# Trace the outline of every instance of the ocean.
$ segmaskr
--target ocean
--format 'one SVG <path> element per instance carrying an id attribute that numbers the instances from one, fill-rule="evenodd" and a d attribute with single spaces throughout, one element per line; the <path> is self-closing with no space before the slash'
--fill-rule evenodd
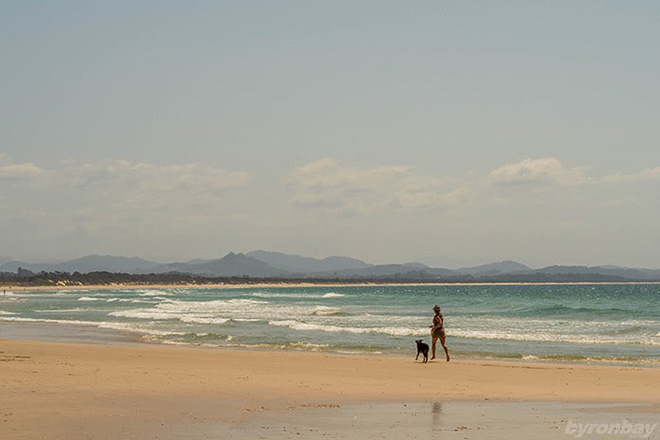
<path id="1" fill-rule="evenodd" d="M 448 345 L 454 357 L 635 364 L 660 366 L 660 284 L 578 284 L 522 285 L 371 285 L 298 287 L 196 288 L 100 290 L 12 291 L 0 297 L 0 321 L 5 321 L 5 327 L 11 323 L 53 323 L 120 332 L 147 342 L 212 347 L 236 347 L 415 356 L 414 339 L 425 338 L 430 344 L 429 327 L 434 303 L 443 308 Z"/>

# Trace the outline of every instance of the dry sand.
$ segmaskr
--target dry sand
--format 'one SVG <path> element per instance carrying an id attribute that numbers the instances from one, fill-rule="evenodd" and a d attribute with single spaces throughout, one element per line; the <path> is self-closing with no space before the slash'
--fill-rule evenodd
<path id="1" fill-rule="evenodd" d="M 0 340 L 0 439 L 95 439 L 308 438 L 406 438 L 410 435 L 437 436 L 444 438 L 492 438 L 495 432 L 513 438 L 567 438 L 563 427 L 578 414 L 586 420 L 614 420 L 632 412 L 639 421 L 658 419 L 660 369 L 461 360 L 423 364 L 407 358 L 268 351 L 257 351 L 138 345 L 90 345 L 12 340 Z M 647 405 L 627 407 L 630 402 Z M 596 403 L 597 412 L 587 403 Z"/>

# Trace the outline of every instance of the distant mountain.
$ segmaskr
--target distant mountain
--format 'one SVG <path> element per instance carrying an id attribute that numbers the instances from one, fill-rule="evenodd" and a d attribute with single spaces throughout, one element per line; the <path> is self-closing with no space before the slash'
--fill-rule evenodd
<path id="1" fill-rule="evenodd" d="M 286 271 L 271 266 L 261 261 L 241 253 L 236 254 L 231 252 L 224 257 L 220 259 L 205 261 L 201 263 L 172 263 L 152 268 L 151 272 L 158 273 L 175 272 L 215 277 L 239 277 L 243 276 L 256 277 L 278 277 L 287 275 Z"/>
<path id="2" fill-rule="evenodd" d="M 412 269 L 421 270 L 429 269 L 430 268 L 428 265 L 418 262 L 411 262 L 409 263 L 404 263 L 403 265 Z"/>
<path id="3" fill-rule="evenodd" d="M 272 267 L 277 268 L 290 273 L 307 274 L 313 273 L 330 272 L 353 269 L 364 269 L 372 266 L 363 261 L 346 257 L 333 256 L 321 259 L 261 250 L 249 252 L 245 255 L 256 259 Z"/>
<path id="4" fill-rule="evenodd" d="M 427 265 L 430 267 L 439 267 L 454 270 L 464 267 L 471 267 L 481 265 L 485 263 L 484 261 L 477 259 L 461 259 L 448 257 L 446 256 L 436 255 L 434 256 L 430 256 L 418 259 L 422 263 Z"/>
<path id="5" fill-rule="evenodd" d="M 408 266 L 404 264 L 389 264 L 385 265 L 376 265 L 371 267 L 360 269 L 348 269 L 335 272 L 338 276 L 349 277 L 359 277 L 363 278 L 376 277 L 383 277 L 402 276 L 409 273 L 418 272 L 418 268 Z"/>
<path id="6" fill-rule="evenodd" d="M 195 259 L 188 261 L 184 264 L 200 264 L 209 262 L 214 260 L 212 259 Z"/>
<path id="7" fill-rule="evenodd" d="M 236 254 L 231 252 L 219 260 L 215 260 L 205 263 L 196 266 L 201 274 L 223 277 L 224 276 L 239 276 L 262 277 L 284 276 L 286 272 L 280 269 L 275 268 L 263 262 L 240 253 Z"/>
<path id="8" fill-rule="evenodd" d="M 633 280 L 660 280 L 660 270 L 645 269 L 627 268 L 611 266 L 596 266 L 592 267 L 586 266 L 566 266 L 554 265 L 535 270 L 535 272 L 555 275 L 560 274 L 564 275 L 571 274 L 595 274 Z"/>
<path id="9" fill-rule="evenodd" d="M 34 264 L 18 261 L 10 261 L 0 265 L 0 272 L 11 272 L 15 273 L 20 268 L 27 269 L 36 272 L 43 270 L 45 270 L 41 268 L 47 266 L 42 264 Z"/>
<path id="10" fill-rule="evenodd" d="M 405 264 L 394 264 L 376 265 L 361 269 L 348 269 L 334 272 L 335 276 L 351 278 L 382 278 L 380 277 L 395 278 L 425 279 L 443 277 L 452 277 L 456 275 L 453 271 L 447 269 L 435 268 L 431 268 L 420 263 L 409 263 Z"/>
<path id="11" fill-rule="evenodd" d="M 0 271 L 11 272 L 16 272 L 19 267 L 36 272 L 44 271 L 51 272 L 75 272 L 86 273 L 98 271 L 102 271 L 122 273 L 138 273 L 143 270 L 150 267 L 156 266 L 158 263 L 135 257 L 124 257 L 93 255 L 89 255 L 73 260 L 59 263 L 41 264 L 34 264 L 16 261 L 9 262 L 0 266 Z"/>
<path id="12" fill-rule="evenodd" d="M 323 259 L 320 261 L 327 270 L 336 270 L 355 269 L 365 269 L 374 265 L 369 264 L 361 260 L 347 257 L 335 256 L 331 256 Z"/>
<path id="13" fill-rule="evenodd" d="M 170 272 L 185 273 L 194 273 L 195 268 L 200 265 L 211 262 L 216 260 L 208 259 L 195 259 L 185 262 L 176 262 L 164 264 L 159 265 L 147 268 L 139 273 L 166 273 Z"/>
<path id="14" fill-rule="evenodd" d="M 472 267 L 460 268 L 455 270 L 456 273 L 475 276 L 489 276 L 510 273 L 515 273 L 531 271 L 532 269 L 525 265 L 509 260 L 498 262 Z"/>
<path id="15" fill-rule="evenodd" d="M 647 279 L 654 280 L 660 280 L 660 269 L 650 269 L 645 268 L 641 269 L 636 269 L 638 270 L 644 274 L 647 278 Z"/>
<path id="16" fill-rule="evenodd" d="M 83 273 L 102 271 L 125 273 L 137 273 L 147 268 L 155 266 L 159 263 L 136 257 L 119 257 L 107 255 L 103 256 L 99 255 L 89 255 L 84 257 L 69 261 L 53 265 L 49 265 L 50 271 L 73 272 L 77 271 Z"/>
<path id="17" fill-rule="evenodd" d="M 335 256 L 322 259 L 260 250 L 244 254 L 231 252 L 222 258 L 210 260 L 197 259 L 186 262 L 160 264 L 137 257 L 128 258 L 105 255 L 90 255 L 66 262 L 33 264 L 19 261 L 9 261 L 0 265 L 0 272 L 17 273 L 19 267 L 32 272 L 106 272 L 136 274 L 157 274 L 172 273 L 196 275 L 208 277 L 254 277 L 349 279 L 392 279 L 430 281 L 434 280 L 463 282 L 486 281 L 533 282 L 660 281 L 660 269 L 631 268 L 612 266 L 567 266 L 555 265 L 537 269 L 510 260 L 453 270 L 428 266 L 417 262 L 394 264 L 373 265 L 357 259 Z"/>

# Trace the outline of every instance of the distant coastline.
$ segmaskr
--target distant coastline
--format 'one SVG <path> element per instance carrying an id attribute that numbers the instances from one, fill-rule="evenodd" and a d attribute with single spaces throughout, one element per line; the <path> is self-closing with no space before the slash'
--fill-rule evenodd
<path id="1" fill-rule="evenodd" d="M 0 285 L 17 284 L 36 286 L 61 285 L 98 285 L 121 284 L 227 285 L 264 283 L 271 284 L 384 284 L 389 283 L 402 284 L 421 283 L 425 284 L 526 283 L 543 283 L 660 282 L 660 269 L 611 266 L 587 266 L 555 265 L 538 268 L 533 268 L 519 262 L 508 260 L 495 262 L 478 266 L 452 269 L 430 266 L 417 262 L 389 264 L 375 264 L 349 257 L 331 256 L 322 259 L 267 251 L 253 251 L 246 253 L 229 253 L 223 257 L 209 260 L 197 259 L 185 262 L 159 263 L 136 257 L 125 257 L 106 255 L 89 255 L 61 263 L 40 264 L 17 261 L 6 261 L 0 265 Z"/>
<path id="2" fill-rule="evenodd" d="M 506 285 L 660 285 L 660 281 L 572 281 L 538 282 L 431 282 L 354 281 L 330 281 L 326 282 L 291 280 L 275 281 L 271 280 L 265 281 L 255 279 L 248 282 L 244 280 L 235 282 L 199 283 L 131 283 L 87 284 L 54 284 L 42 285 L 19 283 L 0 283 L 0 290 L 9 292 L 14 291 L 43 291 L 66 290 L 117 290 L 150 288 L 151 289 L 174 289 L 178 288 L 193 289 L 209 289 L 222 288 L 227 289 L 289 287 L 320 287 L 369 286 L 444 286 L 467 285 L 475 286 Z M 0 291 L 0 301 L 3 295 Z"/>

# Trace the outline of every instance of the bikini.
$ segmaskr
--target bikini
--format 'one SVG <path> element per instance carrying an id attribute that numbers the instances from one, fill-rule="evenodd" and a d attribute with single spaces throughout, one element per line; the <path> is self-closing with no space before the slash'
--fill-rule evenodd
<path id="1" fill-rule="evenodd" d="M 444 317 L 441 315 L 438 316 L 441 317 L 442 321 L 442 323 L 440 326 L 440 327 L 435 328 L 432 333 L 433 336 L 444 336 Z M 435 315 L 433 320 L 434 322 L 435 325 L 435 317 L 436 319 Z"/>

